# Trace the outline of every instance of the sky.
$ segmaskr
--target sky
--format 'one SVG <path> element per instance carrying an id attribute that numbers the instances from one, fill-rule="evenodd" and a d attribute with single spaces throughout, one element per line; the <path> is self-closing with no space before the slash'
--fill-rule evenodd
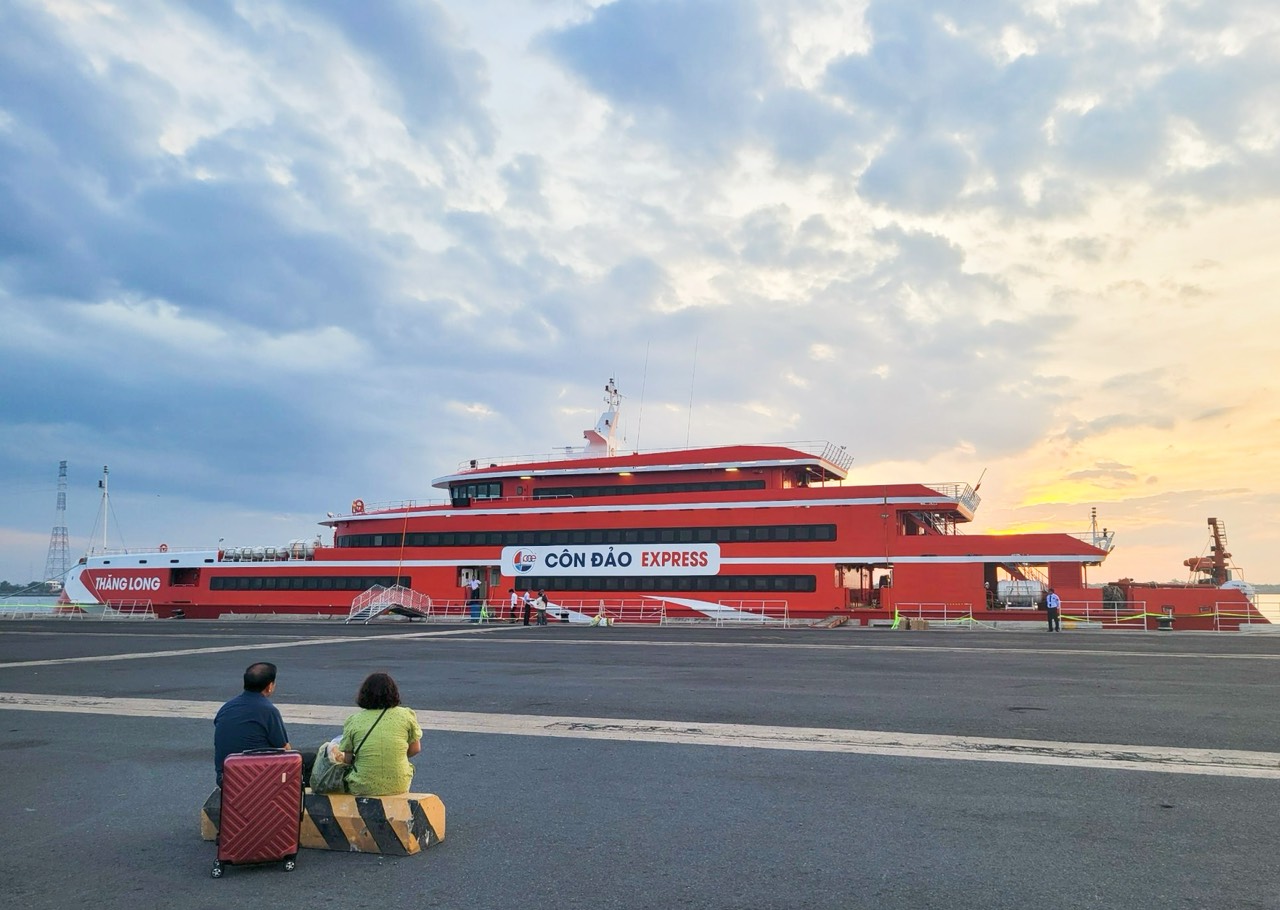
<path id="1" fill-rule="evenodd" d="M 626 449 L 825 439 L 849 449 L 852 483 L 982 482 L 974 532 L 1088 531 L 1091 513 L 1115 535 L 1115 550 L 1089 581 L 1187 579 L 1182 560 L 1206 552 L 1210 516 L 1224 521 L 1234 561 L 1252 583 L 1280 583 L 1280 319 L 1275 228 L 1280 221 L 1280 11 L 1272 0 L 870 0 L 848 3 L 819 0 L 396 0 L 362 5 L 335 0 L 8 0 L 0 19 L 0 580 L 42 578 L 56 513 L 58 461 L 68 460 L 66 524 L 73 561 L 100 537 L 98 478 L 110 466 L 109 547 L 275 545 L 316 535 L 326 514 L 364 503 L 438 499 L 430 481 L 472 458 L 539 453 L 581 443 L 612 376 L 622 392 Z"/>

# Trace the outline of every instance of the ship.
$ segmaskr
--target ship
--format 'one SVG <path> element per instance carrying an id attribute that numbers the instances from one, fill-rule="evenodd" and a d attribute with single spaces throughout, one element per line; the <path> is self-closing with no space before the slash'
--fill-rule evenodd
<path id="1" fill-rule="evenodd" d="M 1112 550 L 1114 533 L 1093 526 L 1084 533 L 969 534 L 981 498 L 968 482 L 868 484 L 850 482 L 851 454 L 830 442 L 730 445 L 627 451 L 617 437 L 622 396 L 612 378 L 604 387 L 604 409 L 581 443 L 546 455 L 467 459 L 432 483 L 440 499 L 367 504 L 357 497 L 343 513 L 328 512 L 317 538 L 264 547 L 171 548 L 88 554 L 69 572 L 62 597 L 67 609 L 199 619 L 244 614 L 333 617 L 365 621 L 390 612 L 411 619 L 514 620 L 525 597 L 544 593 L 549 620 L 572 623 L 741 623 L 790 626 L 1021 626 L 1044 622 L 1039 609 L 1050 587 L 1059 595 L 1066 625 L 1157 629 L 1166 607 L 1161 591 L 1089 585 L 1088 570 L 1101 565 Z M 1232 628 L 1265 621 L 1241 590 L 1200 587 L 1173 605 L 1176 628 Z"/>

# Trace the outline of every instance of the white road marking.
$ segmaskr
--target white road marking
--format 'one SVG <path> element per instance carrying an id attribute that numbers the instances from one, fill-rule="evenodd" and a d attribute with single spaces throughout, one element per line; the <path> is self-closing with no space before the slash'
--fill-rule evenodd
<path id="1" fill-rule="evenodd" d="M 472 629 L 444 630 L 414 633 L 408 635 L 372 637 L 364 636 L 340 636 L 289 641 L 275 641 L 252 644 L 240 644 L 211 647 L 137 652 L 17 661 L 0 663 L 0 669 L 5 669 L 80 663 L 105 662 L 245 651 L 264 650 L 346 643 L 474 635 L 488 630 L 482 627 Z"/>
<path id="2" fill-rule="evenodd" d="M 697 745 L 1043 765 L 1119 771 L 1134 771 L 1280 780 L 1280 753 L 1027 740 L 876 731 L 629 719 L 418 711 L 418 718 L 426 730 L 502 735 L 539 736 L 687 745 Z M 209 720 L 217 713 L 220 702 L 10 693 L 0 693 L 0 709 Z M 352 710 L 351 706 L 278 704 L 287 723 L 338 728 Z"/>

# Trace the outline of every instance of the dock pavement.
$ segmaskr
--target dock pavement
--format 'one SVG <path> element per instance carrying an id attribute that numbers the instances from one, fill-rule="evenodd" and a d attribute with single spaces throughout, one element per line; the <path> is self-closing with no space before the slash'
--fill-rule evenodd
<path id="1" fill-rule="evenodd" d="M 12 907 L 37 908 L 90 904 L 97 910 L 287 906 L 494 908 L 983 908 L 1279 908 L 1274 810 L 1280 799 L 1280 748 L 1276 720 L 1280 635 L 736 629 L 336 623 L 46 620 L 0 623 L 0 878 Z M 272 866 L 233 869 L 212 880 L 213 846 L 198 837 L 198 809 L 212 787 L 211 720 L 219 704 L 239 691 L 243 667 L 262 659 L 280 667 L 276 699 L 295 745 L 314 746 L 337 733 L 365 674 L 390 671 L 426 731 L 413 789 L 440 794 L 448 809 L 448 838 L 417 856 L 398 857 L 305 850 L 291 874 Z"/>

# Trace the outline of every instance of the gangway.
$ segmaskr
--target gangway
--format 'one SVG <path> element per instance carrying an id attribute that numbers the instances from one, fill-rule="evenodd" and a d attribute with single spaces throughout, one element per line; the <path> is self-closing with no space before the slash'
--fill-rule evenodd
<path id="1" fill-rule="evenodd" d="M 429 618 L 432 604 L 431 598 L 400 585 L 388 587 L 376 585 L 354 597 L 346 623 L 367 622 L 387 612 L 411 618 Z"/>

